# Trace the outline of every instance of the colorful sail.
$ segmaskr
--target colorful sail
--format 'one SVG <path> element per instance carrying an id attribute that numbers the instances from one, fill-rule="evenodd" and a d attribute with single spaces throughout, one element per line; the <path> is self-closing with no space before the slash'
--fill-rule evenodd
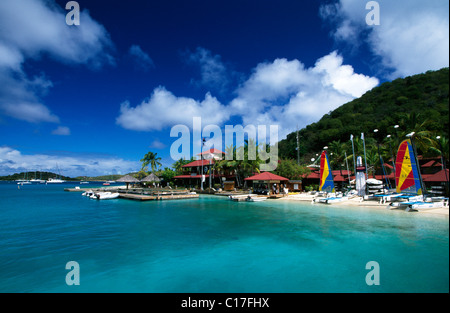
<path id="1" fill-rule="evenodd" d="M 398 193 L 403 192 L 413 193 L 415 194 L 422 195 L 422 191 L 421 187 L 419 174 L 413 149 L 411 142 L 408 138 L 402 142 L 399 147 L 396 160 L 396 176 L 395 174 L 396 182 L 396 190 Z"/>
<path id="2" fill-rule="evenodd" d="M 332 172 L 329 161 L 326 151 L 323 151 L 321 156 L 320 169 L 320 181 L 319 190 L 322 191 L 334 193 L 335 189 L 333 179 Z"/>

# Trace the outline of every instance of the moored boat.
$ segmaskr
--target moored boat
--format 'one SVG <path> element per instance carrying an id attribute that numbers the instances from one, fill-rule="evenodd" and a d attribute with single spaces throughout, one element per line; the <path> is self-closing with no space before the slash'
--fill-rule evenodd
<path id="1" fill-rule="evenodd" d="M 320 180 L 319 191 L 326 193 L 326 197 L 319 197 L 314 199 L 311 203 L 320 203 L 329 204 L 336 203 L 348 200 L 348 197 L 341 196 L 337 196 L 335 190 L 334 180 L 333 179 L 332 172 L 326 150 L 324 150 L 321 155 L 320 170 Z"/>

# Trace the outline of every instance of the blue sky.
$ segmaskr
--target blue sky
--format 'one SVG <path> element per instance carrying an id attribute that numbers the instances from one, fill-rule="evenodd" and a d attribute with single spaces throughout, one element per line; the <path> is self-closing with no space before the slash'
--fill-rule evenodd
<path id="1" fill-rule="evenodd" d="M 324 114 L 357 97 L 383 82 L 448 66 L 449 52 L 449 1 L 435 0 L 379 1 L 380 25 L 367 25 L 366 17 L 374 7 L 365 8 L 368 1 L 355 0 L 207 1 L 200 0 L 146 1 L 78 1 L 81 11 L 79 26 L 66 24 L 66 1 L 22 0 L 0 0 L 0 176 L 22 171 L 53 170 L 58 166 L 63 174 L 69 176 L 125 173 L 139 169 L 141 157 L 150 150 L 162 157 L 164 167 L 174 163 L 169 154 L 170 146 L 177 139 L 170 137 L 170 127 L 179 124 L 192 128 L 192 117 L 202 117 L 202 125 L 215 124 L 223 129 L 224 125 L 279 125 L 278 139 L 319 119 Z"/>

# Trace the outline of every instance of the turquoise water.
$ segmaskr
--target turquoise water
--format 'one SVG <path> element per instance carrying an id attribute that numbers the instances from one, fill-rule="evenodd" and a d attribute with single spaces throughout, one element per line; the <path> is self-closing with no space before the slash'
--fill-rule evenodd
<path id="1" fill-rule="evenodd" d="M 255 203 L 236 203 L 221 197 L 203 196 L 199 199 L 141 202 L 122 199 L 98 201 L 85 198 L 79 193 L 63 192 L 64 185 L 37 185 L 17 187 L 14 183 L 0 183 L 0 292 L 258 292 L 290 293 L 305 292 L 449 292 L 449 219 L 432 217 L 400 211 L 374 210 L 316 205 L 293 201 L 270 201 Z M 380 267 L 380 285 L 367 286 L 365 278 L 369 271 L 365 267 L 368 261 L 377 261 Z M 65 267 L 68 261 L 77 261 L 80 268 L 80 285 L 67 286 L 65 277 L 69 272 Z"/>

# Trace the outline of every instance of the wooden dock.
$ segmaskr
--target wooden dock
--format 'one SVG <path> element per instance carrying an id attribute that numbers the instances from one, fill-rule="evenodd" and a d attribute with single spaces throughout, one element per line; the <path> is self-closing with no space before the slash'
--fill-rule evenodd
<path id="1" fill-rule="evenodd" d="M 64 188 L 64 191 L 71 192 L 78 192 L 93 191 L 94 193 L 99 192 L 103 192 L 107 191 L 114 192 L 119 192 L 119 198 L 135 200 L 141 201 L 160 200 L 192 199 L 199 198 L 199 194 L 187 191 L 167 190 L 149 190 L 137 189 L 127 190 L 123 188 L 115 187 L 89 188 Z"/>
<path id="2" fill-rule="evenodd" d="M 143 194 L 125 193 L 121 192 L 118 198 L 122 198 L 136 200 L 140 201 L 159 200 L 169 200 L 186 199 L 190 199 L 199 198 L 199 194 L 173 194 L 151 195 Z"/>

